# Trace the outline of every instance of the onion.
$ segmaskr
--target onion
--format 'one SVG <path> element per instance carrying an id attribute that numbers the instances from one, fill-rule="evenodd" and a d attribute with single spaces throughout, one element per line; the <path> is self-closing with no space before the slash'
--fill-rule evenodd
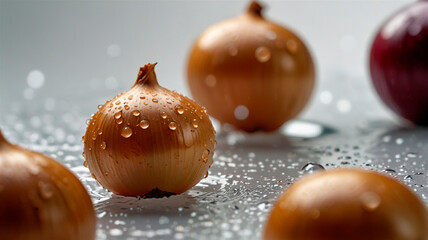
<path id="1" fill-rule="evenodd" d="M 262 15 L 262 6 L 253 0 L 244 14 L 238 17 L 215 24 L 206 30 L 197 40 L 190 53 L 187 68 L 187 77 L 190 90 L 196 101 L 206 107 L 211 115 L 222 123 L 228 123 L 239 129 L 249 132 L 260 131 L 273 131 L 279 128 L 286 121 L 293 118 L 301 111 L 308 101 L 314 86 L 314 65 L 309 52 L 302 40 L 294 33 L 283 27 L 267 20 Z"/>
<path id="2" fill-rule="evenodd" d="M 370 56 L 370 70 L 373 84 L 379 96 L 389 108 L 406 119 L 416 124 L 424 125 L 428 125 L 428 27 L 428 1 L 417 1 L 401 10 L 388 20 L 380 29 L 373 43 Z"/>
<path id="3" fill-rule="evenodd" d="M 96 220 L 92 202 L 82 183 L 66 168 L 54 160 L 42 154 L 21 148 L 6 141 L 0 131 L 0 233 L 1 239 L 55 239 L 78 240 L 90 240 L 95 238 Z"/>
<path id="4" fill-rule="evenodd" d="M 281 239 L 304 240 L 377 240 L 384 239 L 393 240 L 428 239 L 428 215 L 424 203 L 408 188 L 396 180 L 384 175 L 375 172 L 357 169 L 337 169 L 317 173 L 307 176 L 291 185 L 279 199 L 275 205 L 267 222 L 264 234 L 264 239 L 269 240 Z"/>
<path id="5" fill-rule="evenodd" d="M 216 144 L 214 128 L 205 110 L 187 97 L 159 86 L 154 70 L 155 64 L 148 64 L 140 69 L 136 82 L 130 90 L 117 96 L 106 102 L 92 118 L 89 123 L 84 138 L 84 152 L 86 159 L 86 164 L 96 180 L 103 186 L 116 194 L 132 196 L 153 197 L 159 197 L 182 193 L 197 184 L 200 180 L 208 175 L 208 170 L 213 162 L 213 155 Z"/>

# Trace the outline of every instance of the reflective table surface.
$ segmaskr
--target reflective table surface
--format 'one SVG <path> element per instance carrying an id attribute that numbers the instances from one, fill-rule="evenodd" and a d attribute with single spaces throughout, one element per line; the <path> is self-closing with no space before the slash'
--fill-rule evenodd
<path id="1" fill-rule="evenodd" d="M 427 203 L 428 191 L 428 173 L 426 164 L 428 155 L 428 128 L 409 126 L 387 111 L 370 89 L 368 79 L 355 79 L 351 76 L 332 73 L 329 80 L 320 84 L 312 99 L 312 103 L 301 117 L 286 124 L 276 133 L 260 133 L 250 134 L 224 130 L 214 121 L 217 132 L 218 147 L 215 152 L 214 162 L 209 171 L 209 176 L 190 190 L 180 195 L 156 199 L 143 199 L 115 195 L 100 187 L 83 165 L 81 138 L 86 128 L 85 123 L 91 113 L 95 112 L 97 104 L 93 103 L 89 104 L 83 99 L 79 101 L 57 101 L 51 107 L 49 101 L 39 104 L 28 102 L 17 102 L 7 106 L 3 103 L 1 111 L 10 113 L 1 116 L 0 125 L 6 137 L 11 141 L 33 150 L 42 152 L 56 159 L 72 170 L 82 181 L 92 197 L 98 218 L 97 239 L 260 239 L 262 234 L 265 221 L 277 197 L 291 184 L 303 175 L 326 169 L 341 167 L 357 167 L 379 171 L 398 179 L 410 187 Z M 344 94 L 343 88 L 350 89 L 351 93 Z M 361 92 L 356 90 L 365 89 Z"/>

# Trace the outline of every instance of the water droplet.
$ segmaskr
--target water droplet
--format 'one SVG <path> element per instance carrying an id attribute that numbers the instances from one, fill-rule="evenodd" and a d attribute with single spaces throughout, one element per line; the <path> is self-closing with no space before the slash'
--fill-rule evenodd
<path id="1" fill-rule="evenodd" d="M 315 163 L 308 163 L 304 165 L 301 170 L 304 173 L 312 173 L 320 171 L 324 171 L 325 169 L 321 164 Z"/>
<path id="2" fill-rule="evenodd" d="M 153 98 L 152 101 L 152 102 L 157 103 L 158 103 L 158 99 L 157 98 Z"/>
<path id="3" fill-rule="evenodd" d="M 298 46 L 295 40 L 290 39 L 290 40 L 287 41 L 286 45 L 288 50 L 292 53 L 296 53 L 298 49 Z"/>
<path id="4" fill-rule="evenodd" d="M 381 199 L 378 194 L 371 192 L 366 192 L 361 195 L 359 199 L 361 203 L 363 208 L 367 211 L 373 211 L 378 208 L 381 202 Z"/>
<path id="5" fill-rule="evenodd" d="M 83 166 L 87 168 L 88 166 L 88 165 L 87 161 L 84 161 L 83 164 Z"/>
<path id="6" fill-rule="evenodd" d="M 208 87 L 214 87 L 216 84 L 216 77 L 213 75 L 209 75 L 205 78 L 205 82 Z"/>
<path id="7" fill-rule="evenodd" d="M 266 38 L 270 40 L 275 40 L 277 38 L 277 34 L 275 32 L 271 31 L 270 31 L 266 34 Z"/>
<path id="8" fill-rule="evenodd" d="M 234 115 L 236 119 L 241 120 L 245 120 L 249 115 L 249 111 L 247 107 L 243 105 L 240 105 L 236 107 L 234 111 Z"/>
<path id="9" fill-rule="evenodd" d="M 118 105 L 122 102 L 119 100 L 114 103 L 117 105 Z"/>
<path id="10" fill-rule="evenodd" d="M 147 120 L 141 120 L 139 124 L 139 126 L 143 129 L 147 129 L 149 126 L 149 121 Z"/>
<path id="11" fill-rule="evenodd" d="M 111 236 L 121 236 L 123 233 L 123 231 L 117 228 L 113 228 L 109 230 Z"/>
<path id="12" fill-rule="evenodd" d="M 163 225 L 164 224 L 168 224 L 170 221 L 168 217 L 164 216 L 160 216 L 159 220 L 159 224 Z"/>
<path id="13" fill-rule="evenodd" d="M 100 105 L 97 106 L 98 109 L 100 109 L 104 106 L 100 104 Z"/>
<path id="14" fill-rule="evenodd" d="M 133 133 L 131 128 L 127 126 L 123 128 L 121 132 L 121 136 L 125 138 L 127 138 L 131 137 L 132 133 Z"/>
<path id="15" fill-rule="evenodd" d="M 45 80 L 45 76 L 44 75 L 41 71 L 37 70 L 33 70 L 28 74 L 27 79 L 27 83 L 29 87 L 33 89 L 37 89 L 41 88 L 44 84 Z"/>
<path id="16" fill-rule="evenodd" d="M 407 155 L 407 157 L 412 158 L 416 158 L 417 156 L 417 154 L 412 152 L 409 152 Z"/>
<path id="17" fill-rule="evenodd" d="M 228 52 L 230 56 L 236 56 L 238 54 L 238 50 L 237 47 L 233 46 L 232 46 L 228 48 Z"/>
<path id="18" fill-rule="evenodd" d="M 192 124 L 194 128 L 198 128 L 198 123 L 197 119 L 193 119 Z"/>
<path id="19" fill-rule="evenodd" d="M 208 159 L 210 151 L 209 149 L 204 149 L 202 154 L 201 158 L 204 163 L 206 163 Z"/>
<path id="20" fill-rule="evenodd" d="M 134 110 L 132 113 L 132 115 L 138 117 L 140 114 L 141 113 L 137 110 Z"/>
<path id="21" fill-rule="evenodd" d="M 32 175 L 38 175 L 40 172 L 40 168 L 36 165 L 32 165 L 34 166 L 29 166 L 29 170 Z"/>
<path id="22" fill-rule="evenodd" d="M 161 111 L 160 116 L 162 119 L 166 119 L 167 117 L 167 113 L 166 112 L 162 112 Z"/>
<path id="23" fill-rule="evenodd" d="M 132 94 L 128 96 L 128 100 L 132 100 L 133 99 L 133 95 Z"/>
<path id="24" fill-rule="evenodd" d="M 102 150 L 106 149 L 106 143 L 104 140 L 100 145 L 101 149 L 104 149 Z"/>
<path id="25" fill-rule="evenodd" d="M 397 145 L 399 145 L 403 144 L 404 140 L 401 138 L 397 138 L 396 141 L 395 141 Z"/>
<path id="26" fill-rule="evenodd" d="M 183 114 L 184 113 L 184 109 L 181 105 L 178 105 L 174 108 L 176 108 L 176 112 L 179 114 Z"/>
<path id="27" fill-rule="evenodd" d="M 114 114 L 114 118 L 117 119 L 121 118 L 122 114 L 122 111 L 120 111 Z"/>
<path id="28" fill-rule="evenodd" d="M 268 47 L 263 46 L 256 48 L 255 54 L 256 58 L 258 61 L 263 63 L 268 61 L 271 57 L 271 52 Z"/>
<path id="29" fill-rule="evenodd" d="M 98 135 L 102 135 L 103 133 L 101 130 L 98 134 Z"/>
<path id="30" fill-rule="evenodd" d="M 413 181 L 413 177 L 411 175 L 407 175 L 404 177 L 404 181 L 409 182 Z"/>
<path id="31" fill-rule="evenodd" d="M 95 141 L 97 137 L 97 135 L 95 131 L 92 136 L 92 140 L 94 140 Z"/>
<path id="32" fill-rule="evenodd" d="M 124 106 L 125 110 L 129 110 L 130 109 L 129 105 L 126 105 Z"/>
<path id="33" fill-rule="evenodd" d="M 39 190 L 40 195 L 41 193 L 42 198 L 47 199 L 48 199 L 53 196 L 54 193 L 54 189 L 52 185 L 48 183 L 39 182 L 38 184 Z"/>
<path id="34" fill-rule="evenodd" d="M 123 119 L 121 118 L 117 119 L 116 120 L 117 125 L 118 124 L 122 124 L 123 123 Z"/>
<path id="35" fill-rule="evenodd" d="M 391 174 L 395 175 L 396 173 L 396 171 L 394 169 L 386 168 L 384 171 L 389 174 Z"/>
<path id="36" fill-rule="evenodd" d="M 177 123 L 173 122 L 170 122 L 169 125 L 169 129 L 172 130 L 176 130 L 177 128 Z"/>

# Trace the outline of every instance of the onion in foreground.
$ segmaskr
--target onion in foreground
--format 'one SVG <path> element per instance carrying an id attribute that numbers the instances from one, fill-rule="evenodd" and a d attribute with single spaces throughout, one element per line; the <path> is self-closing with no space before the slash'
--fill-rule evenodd
<path id="1" fill-rule="evenodd" d="M 379 240 L 428 240 L 428 214 L 424 204 L 409 188 L 392 178 L 375 172 L 357 169 L 337 169 L 317 173 L 304 177 L 289 187 L 276 203 L 266 224 L 264 235 L 265 240 L 285 239 L 290 240 Z"/>
<path id="2" fill-rule="evenodd" d="M 95 238 L 96 220 L 92 202 L 82 183 L 72 173 L 59 163 L 52 159 L 39 153 L 27 150 L 6 141 L 0 131 L 0 239 L 25 240 L 29 239 L 36 240 L 56 239 L 73 240 L 91 240 Z"/>
<path id="3" fill-rule="evenodd" d="M 214 128 L 205 110 L 187 97 L 159 86 L 154 70 L 155 64 L 148 64 L 140 69 L 136 82 L 130 90 L 115 97 L 99 107 L 99 111 L 91 118 L 84 137 L 84 152 L 86 160 L 86 164 L 96 180 L 103 186 L 116 194 L 132 196 L 153 197 L 161 197 L 184 192 L 197 184 L 200 180 L 208 175 L 208 170 L 213 162 L 213 155 L 216 144 Z"/>

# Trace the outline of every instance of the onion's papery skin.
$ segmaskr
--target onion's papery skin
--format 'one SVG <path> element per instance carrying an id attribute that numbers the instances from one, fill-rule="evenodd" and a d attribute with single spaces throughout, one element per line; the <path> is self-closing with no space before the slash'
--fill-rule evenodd
<path id="1" fill-rule="evenodd" d="M 84 139 L 84 151 L 88 167 L 96 180 L 104 187 L 117 194 L 131 196 L 144 196 L 153 190 L 179 194 L 189 189 L 195 185 L 208 174 L 208 170 L 213 162 L 213 155 L 216 144 L 214 128 L 205 110 L 187 97 L 159 86 L 154 71 L 154 64 L 148 64 L 141 69 L 135 85 L 127 92 L 120 94 L 103 105 L 90 121 Z M 125 126 L 132 130 L 132 135 L 121 136 Z M 143 120 L 147 121 L 149 125 L 140 125 Z"/>
<path id="2" fill-rule="evenodd" d="M 59 163 L 52 159 L 39 153 L 30 151 L 9 143 L 3 138 L 0 131 L 0 239 L 27 240 L 45 240 L 49 239 L 74 240 L 91 240 L 95 238 L 96 222 L 95 214 L 91 200 L 82 183 L 72 173 Z"/>
<path id="3" fill-rule="evenodd" d="M 393 178 L 375 172 L 358 169 L 337 169 L 317 173 L 304 177 L 290 186 L 278 200 L 267 220 L 263 240 L 270 240 L 356 240 L 428 240 L 428 217 L 427 210 L 423 202 L 415 195 L 413 191 Z"/>
<path id="4" fill-rule="evenodd" d="M 379 96 L 388 107 L 396 113 L 406 119 L 415 124 L 422 125 L 428 125 L 428 1 L 416 1 L 393 15 L 379 30 L 372 45 L 370 56 L 370 71 L 373 84 Z"/>
<path id="5" fill-rule="evenodd" d="M 190 53 L 187 68 L 187 78 L 190 90 L 196 101 L 208 109 L 209 114 L 221 122 L 230 124 L 237 128 L 248 132 L 261 131 L 273 131 L 277 129 L 285 122 L 295 117 L 304 107 L 308 101 L 314 88 L 315 76 L 314 65 L 310 53 L 300 38 L 288 29 L 264 19 L 261 14 L 262 7 L 253 1 L 247 11 L 241 16 L 215 24 L 206 30 L 197 40 Z M 245 106 L 243 116 L 239 116 L 239 106 Z"/>

